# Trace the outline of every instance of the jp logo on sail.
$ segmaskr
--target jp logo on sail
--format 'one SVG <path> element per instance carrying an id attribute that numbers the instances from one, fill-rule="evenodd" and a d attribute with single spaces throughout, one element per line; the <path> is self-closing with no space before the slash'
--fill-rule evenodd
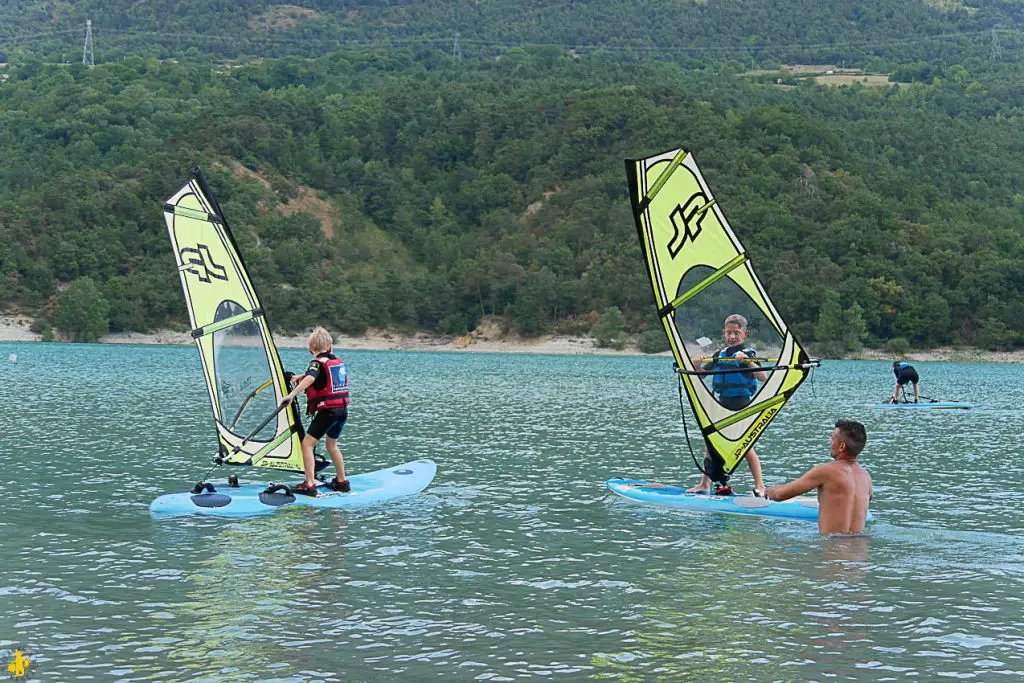
<path id="1" fill-rule="evenodd" d="M 703 193 L 694 193 L 684 205 L 677 205 L 669 217 L 675 232 L 670 241 L 668 246 L 671 257 L 676 257 L 685 244 L 688 237 L 691 243 L 695 241 L 702 229 L 701 224 L 711 204 Z"/>
<path id="2" fill-rule="evenodd" d="M 196 275 L 201 282 L 210 284 L 211 278 L 224 281 L 228 280 L 225 268 L 215 263 L 208 246 L 204 244 L 198 244 L 197 248 L 183 247 L 180 252 L 181 253 L 182 269 L 186 272 Z"/>

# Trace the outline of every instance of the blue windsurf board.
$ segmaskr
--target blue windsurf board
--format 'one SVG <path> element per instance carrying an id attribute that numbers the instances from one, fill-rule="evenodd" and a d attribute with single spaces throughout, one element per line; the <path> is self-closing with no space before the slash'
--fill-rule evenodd
<path id="1" fill-rule="evenodd" d="M 232 486 L 225 482 L 212 482 L 216 492 L 191 493 L 181 492 L 162 495 L 150 503 L 150 512 L 155 517 L 162 517 L 195 514 L 226 516 L 244 516 L 270 512 L 285 507 L 352 508 L 387 501 L 420 492 L 432 481 L 436 473 L 436 464 L 427 458 L 375 471 L 350 476 L 351 492 L 345 493 L 337 492 L 325 486 L 319 486 L 316 497 L 282 491 L 267 493 L 267 483 Z"/>
<path id="2" fill-rule="evenodd" d="M 613 479 L 605 482 L 609 489 L 616 494 L 636 502 L 661 506 L 707 512 L 795 519 L 818 522 L 818 500 L 813 497 L 799 497 L 784 501 L 772 501 L 759 497 L 739 495 L 714 495 L 687 493 L 686 488 L 678 485 L 643 480 L 623 479 Z M 870 511 L 867 516 L 868 521 L 873 520 Z"/>

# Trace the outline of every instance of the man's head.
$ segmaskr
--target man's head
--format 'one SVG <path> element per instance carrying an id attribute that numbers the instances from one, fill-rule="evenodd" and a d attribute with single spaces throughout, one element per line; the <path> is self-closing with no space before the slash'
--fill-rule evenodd
<path id="1" fill-rule="evenodd" d="M 723 337 L 729 346 L 735 346 L 740 344 L 748 337 L 747 321 L 744 316 L 738 314 L 734 314 L 727 317 L 724 322 L 723 329 Z"/>
<path id="2" fill-rule="evenodd" d="M 900 362 L 898 361 L 894 361 L 892 365 L 894 367 L 892 368 L 897 368 L 899 366 Z"/>
<path id="3" fill-rule="evenodd" d="M 832 435 L 831 456 L 837 459 L 841 457 L 855 459 L 865 446 L 867 439 L 865 427 L 859 422 L 847 420 L 838 420 L 835 424 L 835 428 Z"/>
<path id="4" fill-rule="evenodd" d="M 316 355 L 330 352 L 332 350 L 333 342 L 332 338 L 329 332 L 322 327 L 319 326 L 314 329 L 309 338 L 307 348 L 311 354 Z"/>

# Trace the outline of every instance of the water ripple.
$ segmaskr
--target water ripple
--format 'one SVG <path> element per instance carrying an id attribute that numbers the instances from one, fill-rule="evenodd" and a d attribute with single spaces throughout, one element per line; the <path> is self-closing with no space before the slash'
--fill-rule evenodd
<path id="1" fill-rule="evenodd" d="M 821 538 L 805 524 L 696 514 L 638 506 L 606 494 L 602 481 L 617 475 L 693 481 L 669 359 L 358 352 L 348 354 L 356 400 L 342 443 L 353 473 L 425 456 L 439 462 L 438 478 L 426 493 L 385 506 L 351 511 L 288 509 L 263 518 L 150 520 L 146 505 L 159 493 L 186 487 L 208 469 L 213 433 L 198 363 L 192 348 L 9 345 L 19 361 L 4 367 L 0 395 L 8 406 L 0 449 L 6 509 L 0 521 L 0 653 L 18 647 L 34 656 L 33 680 L 339 681 L 444 678 L 497 681 L 523 678 L 641 680 L 888 680 L 954 678 L 1006 681 L 1024 675 L 1024 519 L 1016 490 L 1024 475 L 1018 443 L 1024 367 L 927 363 L 921 368 L 927 395 L 974 401 L 982 407 L 968 412 L 874 410 L 853 407 L 891 390 L 886 363 L 827 363 L 798 394 L 758 445 L 769 483 L 781 483 L 826 458 L 832 422 L 846 416 L 866 422 L 870 442 L 862 458 L 876 480 L 875 523 L 864 537 Z M 303 353 L 285 350 L 286 365 L 303 366 Z M 28 388 L 47 376 L 45 396 Z M 749 487 L 749 474 L 741 468 L 736 483 Z"/>

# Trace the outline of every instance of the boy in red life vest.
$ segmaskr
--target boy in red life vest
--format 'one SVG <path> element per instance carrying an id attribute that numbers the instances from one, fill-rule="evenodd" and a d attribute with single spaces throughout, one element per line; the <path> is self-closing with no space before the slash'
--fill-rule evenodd
<path id="1" fill-rule="evenodd" d="M 336 476 L 327 486 L 337 491 L 348 492 L 352 489 L 345 473 L 343 457 L 338 445 L 338 438 L 347 419 L 349 401 L 349 385 L 347 371 L 343 361 L 331 353 L 333 341 L 328 331 L 318 326 L 310 336 L 307 348 L 314 357 L 303 374 L 294 376 L 292 382 L 297 383 L 294 389 L 282 399 L 282 405 L 287 405 L 301 392 L 305 392 L 307 399 L 307 413 L 315 415 L 302 441 L 303 463 L 305 479 L 301 484 L 290 488 L 291 492 L 315 496 L 317 484 L 315 477 L 314 446 L 326 434 L 326 447 L 336 470 Z"/>

